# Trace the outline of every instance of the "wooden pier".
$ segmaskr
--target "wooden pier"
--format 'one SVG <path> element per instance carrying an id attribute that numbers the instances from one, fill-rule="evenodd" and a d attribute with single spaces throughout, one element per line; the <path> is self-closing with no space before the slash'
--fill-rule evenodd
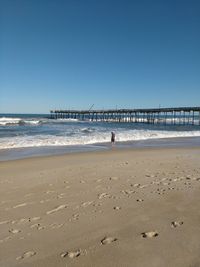
<path id="1" fill-rule="evenodd" d="M 127 122 L 140 123 L 159 124 L 163 124 L 186 125 L 200 125 L 200 107 L 179 107 L 175 108 L 166 108 L 144 109 L 119 109 L 97 110 L 50 110 L 52 120 L 53 119 L 72 119 L 92 121 L 115 122 Z"/>

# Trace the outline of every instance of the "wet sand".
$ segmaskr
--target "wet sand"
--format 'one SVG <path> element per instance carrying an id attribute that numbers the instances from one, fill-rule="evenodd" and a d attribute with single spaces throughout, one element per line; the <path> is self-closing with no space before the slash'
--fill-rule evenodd
<path id="1" fill-rule="evenodd" d="M 191 148 L 151 148 L 127 149 L 80 153 L 56 156 L 25 159 L 4 162 L 0 162 L 0 266 L 5 267 L 23 266 L 52 267 L 80 266 L 87 267 L 108 267 L 112 266 L 127 267 L 196 267 L 200 265 L 200 148 Z"/>

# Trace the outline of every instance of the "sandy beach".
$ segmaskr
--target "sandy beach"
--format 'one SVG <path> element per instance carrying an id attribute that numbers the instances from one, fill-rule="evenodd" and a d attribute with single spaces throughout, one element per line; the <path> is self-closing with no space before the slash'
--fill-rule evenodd
<path id="1" fill-rule="evenodd" d="M 42 267 L 46 266 L 51 267 L 108 267 L 112 266 L 127 267 L 200 267 L 200 148 L 180 148 L 114 149 L 107 151 L 76 153 L 57 156 L 32 158 L 12 161 L 0 162 L 0 267 Z"/>

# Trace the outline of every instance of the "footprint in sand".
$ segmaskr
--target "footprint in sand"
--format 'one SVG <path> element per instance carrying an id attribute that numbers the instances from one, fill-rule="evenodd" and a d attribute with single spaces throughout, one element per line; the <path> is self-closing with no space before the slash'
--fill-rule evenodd
<path id="1" fill-rule="evenodd" d="M 106 245 L 111 243 L 117 241 L 117 238 L 111 237 L 104 237 L 101 241 L 101 243 L 102 245 Z"/>
<path id="2" fill-rule="evenodd" d="M 22 231 L 18 229 L 10 229 L 9 232 L 15 234 L 20 233 Z"/>
<path id="3" fill-rule="evenodd" d="M 81 215 L 78 214 L 74 214 L 71 216 L 73 217 L 68 220 L 69 222 L 74 221 L 75 221 L 79 220 L 79 216 Z"/>
<path id="4" fill-rule="evenodd" d="M 63 209 L 67 207 L 67 205 L 61 205 L 57 207 L 56 208 L 46 212 L 47 215 L 54 213 Z"/>
<path id="5" fill-rule="evenodd" d="M 164 183 L 163 181 L 163 185 L 166 186 L 169 184 L 165 182 Z"/>
<path id="6" fill-rule="evenodd" d="M 27 251 L 29 252 L 25 252 L 22 256 L 17 257 L 16 260 L 19 260 L 31 257 L 37 254 L 35 253 L 37 252 L 31 251 Z"/>
<path id="7" fill-rule="evenodd" d="M 81 206 L 85 208 L 86 207 L 87 207 L 93 203 L 93 201 L 88 201 L 81 204 Z"/>
<path id="8" fill-rule="evenodd" d="M 72 259 L 80 256 L 81 254 L 81 250 L 79 249 L 80 250 L 65 252 L 61 253 L 61 257 L 63 258 L 68 257 Z"/>
<path id="9" fill-rule="evenodd" d="M 159 235 L 157 231 L 151 231 L 149 232 L 145 232 L 141 233 L 141 236 L 144 238 L 150 238 L 157 237 Z"/>
<path id="10" fill-rule="evenodd" d="M 134 184 L 131 184 L 131 186 L 136 187 L 140 187 L 140 184 L 138 183 Z"/>
<path id="11" fill-rule="evenodd" d="M 29 227 L 32 228 L 36 228 L 38 230 L 42 230 L 46 228 L 43 226 L 40 225 L 42 224 L 36 223 L 38 224 L 34 224 Z"/>
<path id="12" fill-rule="evenodd" d="M 140 190 L 141 189 L 148 187 L 148 184 L 143 185 L 139 186 Z"/>
<path id="13" fill-rule="evenodd" d="M 60 224 L 54 223 L 50 225 L 50 228 L 54 229 L 58 229 L 64 225 L 65 224 Z"/>
<path id="14" fill-rule="evenodd" d="M 156 177 L 156 175 L 152 174 L 146 174 L 145 176 L 148 178 L 152 178 Z"/>
<path id="15" fill-rule="evenodd" d="M 129 195 L 135 193 L 135 191 L 133 190 L 128 190 L 130 189 L 126 190 L 122 190 L 121 192 L 125 195 Z"/>
<path id="16" fill-rule="evenodd" d="M 20 204 L 19 204 L 15 206 L 13 206 L 14 210 L 16 208 L 23 207 L 27 205 L 27 203 L 22 203 Z"/>
<path id="17" fill-rule="evenodd" d="M 182 221 L 178 222 L 179 221 L 174 221 L 172 222 L 171 223 L 171 227 L 174 228 L 178 227 L 184 224 L 183 223 Z"/>
<path id="18" fill-rule="evenodd" d="M 106 193 L 102 193 L 98 195 L 98 199 L 107 198 L 105 197 L 110 197 L 110 195 Z"/>
<path id="19" fill-rule="evenodd" d="M 32 221 L 36 221 L 42 219 L 39 217 L 34 217 L 30 218 L 31 223 Z"/>
<path id="20" fill-rule="evenodd" d="M 118 177 L 111 177 L 108 179 L 112 181 L 113 179 L 115 181 L 119 179 Z"/>
<path id="21" fill-rule="evenodd" d="M 66 193 L 62 193 L 58 195 L 57 194 L 57 199 L 61 199 L 64 198 L 65 194 Z"/>
<path id="22" fill-rule="evenodd" d="M 141 199 L 138 199 L 135 201 L 139 202 L 143 202 L 145 200 Z"/>
<path id="23" fill-rule="evenodd" d="M 120 210 L 122 208 L 118 206 L 116 206 L 112 208 L 115 210 Z"/>

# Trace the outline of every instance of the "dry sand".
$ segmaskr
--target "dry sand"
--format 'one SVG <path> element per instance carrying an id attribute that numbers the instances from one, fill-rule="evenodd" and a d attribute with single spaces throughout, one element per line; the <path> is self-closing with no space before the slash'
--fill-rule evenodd
<path id="1" fill-rule="evenodd" d="M 113 150 L 104 152 L 81 153 L 51 157 L 34 158 L 0 163 L 0 267 L 7 267 L 20 266 L 27 267 L 68 267 L 72 266 L 99 267 L 200 267 L 200 148 L 190 148 L 168 149 Z"/>

